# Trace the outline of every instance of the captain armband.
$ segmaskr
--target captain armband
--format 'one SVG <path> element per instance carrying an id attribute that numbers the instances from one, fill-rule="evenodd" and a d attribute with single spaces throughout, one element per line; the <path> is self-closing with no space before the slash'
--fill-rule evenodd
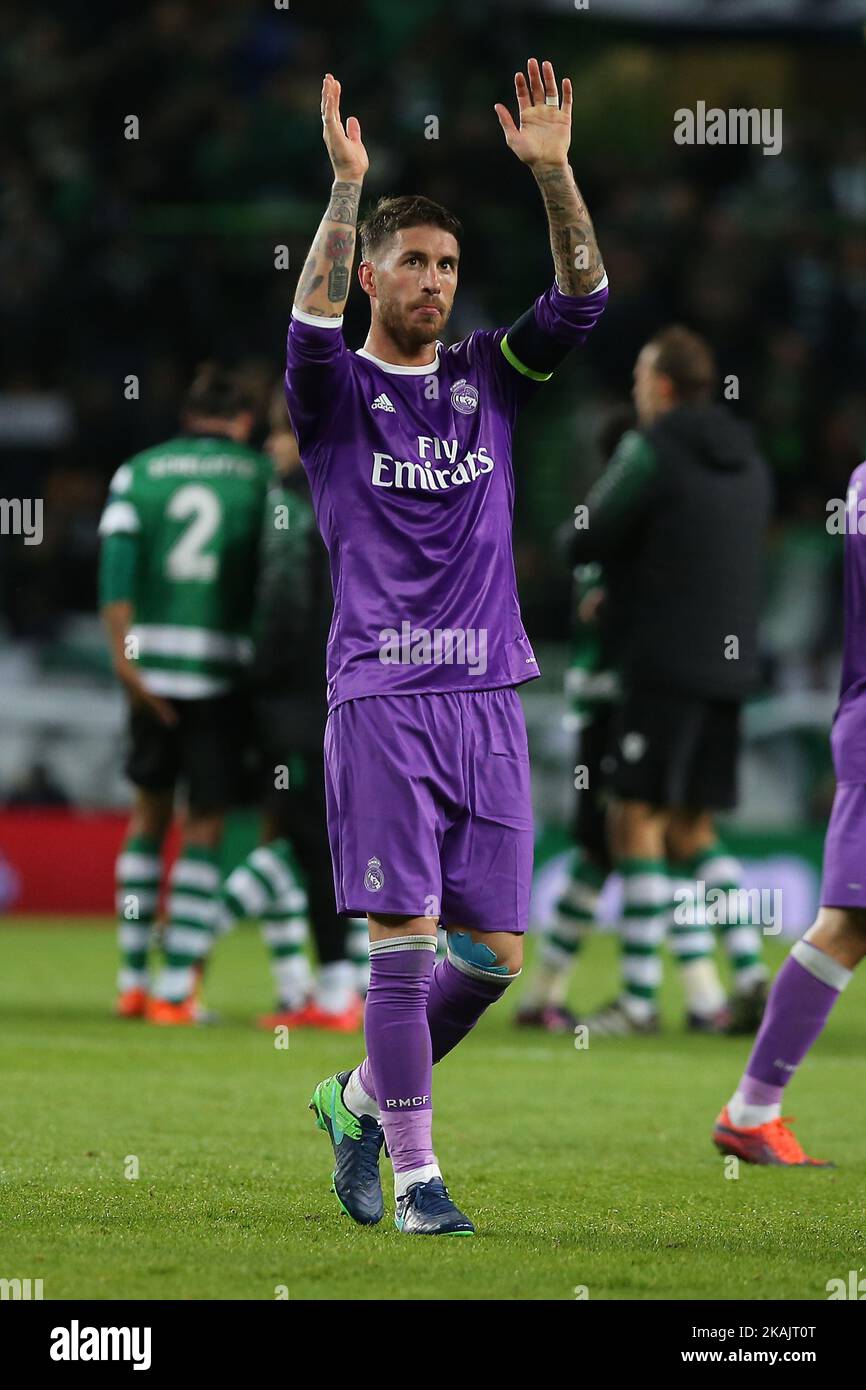
<path id="1" fill-rule="evenodd" d="M 534 308 L 530 308 L 515 322 L 501 341 L 501 349 L 508 362 L 520 373 L 532 380 L 545 381 L 550 378 L 554 370 L 568 355 L 574 347 L 573 342 L 559 340 L 540 329 L 535 315 Z"/>

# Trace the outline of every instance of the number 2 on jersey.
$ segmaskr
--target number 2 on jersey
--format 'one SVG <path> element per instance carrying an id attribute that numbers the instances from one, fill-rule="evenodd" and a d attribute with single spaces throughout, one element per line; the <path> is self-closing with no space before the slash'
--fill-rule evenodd
<path id="1" fill-rule="evenodd" d="M 189 523 L 165 555 L 165 567 L 167 575 L 173 581 L 211 581 L 216 577 L 217 555 L 204 553 L 205 548 L 216 533 L 222 519 L 222 508 L 219 498 L 211 489 L 201 484 L 190 484 L 180 488 L 172 495 L 165 514 L 174 520 L 189 520 Z"/>

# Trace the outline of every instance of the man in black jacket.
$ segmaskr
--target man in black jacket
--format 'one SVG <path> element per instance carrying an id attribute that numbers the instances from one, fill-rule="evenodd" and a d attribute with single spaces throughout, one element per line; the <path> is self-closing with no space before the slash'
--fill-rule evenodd
<path id="1" fill-rule="evenodd" d="M 573 844 L 565 885 L 548 918 L 539 924 L 539 942 L 514 1021 L 521 1027 L 538 1027 L 552 1033 L 572 1033 L 578 1020 L 566 1002 L 573 968 L 594 924 L 602 889 L 612 869 L 608 845 L 606 801 L 603 771 L 619 694 L 615 617 L 606 596 L 606 580 L 601 566 L 594 562 L 572 570 L 573 606 L 572 658 L 565 674 L 565 691 L 568 701 L 568 723 L 577 731 L 574 764 L 576 794 L 571 829 Z M 624 433 L 635 428 L 635 413 L 631 404 L 622 404 L 609 411 L 598 433 L 597 448 L 608 465 Z M 569 519 L 557 533 L 557 548 L 564 556 L 570 548 L 573 529 Z"/>
<path id="2" fill-rule="evenodd" d="M 671 943 L 686 971 L 690 1010 L 710 1016 L 721 1006 L 710 965 L 710 925 L 719 925 L 734 969 L 734 1009 L 743 1028 L 756 1026 L 766 993 L 766 969 L 760 958 L 760 934 L 739 910 L 738 868 L 717 839 L 712 813 L 735 806 L 740 706 L 757 681 L 757 637 L 764 541 L 770 506 L 769 474 L 747 428 L 714 399 L 715 365 L 708 344 L 685 328 L 666 327 L 640 353 L 633 378 L 639 429 L 625 434 L 609 467 L 576 513 L 570 563 L 603 562 L 610 596 L 618 614 L 623 692 L 608 763 L 612 803 L 609 826 L 611 854 L 623 880 L 623 993 L 592 1020 L 597 1032 L 655 1032 L 658 1026 L 657 996 L 661 978 L 660 948 L 673 905 L 670 872 L 680 880 Z"/>

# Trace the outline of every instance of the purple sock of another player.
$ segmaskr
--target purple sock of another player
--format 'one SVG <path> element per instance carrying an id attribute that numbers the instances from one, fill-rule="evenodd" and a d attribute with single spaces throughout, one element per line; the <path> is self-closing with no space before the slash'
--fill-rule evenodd
<path id="1" fill-rule="evenodd" d="M 433 1063 L 437 1062 L 446 1055 L 470 1032 L 486 1009 L 500 997 L 511 979 L 488 974 L 484 977 L 470 975 L 455 967 L 447 957 L 436 965 L 430 989 L 427 1012 L 431 1038 Z"/>
<path id="2" fill-rule="evenodd" d="M 374 941 L 370 947 L 370 981 L 365 1010 L 365 1037 L 368 1053 L 359 1077 L 365 1088 L 372 1075 L 382 1125 L 396 1175 L 437 1164 L 432 1146 L 432 1052 L 426 1008 L 435 961 L 436 938 L 417 935 Z"/>
<path id="3" fill-rule="evenodd" d="M 743 1078 L 738 1089 L 743 1101 L 750 1105 L 766 1105 L 778 1102 L 786 1085 L 822 1031 L 842 989 L 851 977 L 851 972 L 828 955 L 805 940 L 796 943 L 776 978 L 770 993 L 764 1016 Z"/>

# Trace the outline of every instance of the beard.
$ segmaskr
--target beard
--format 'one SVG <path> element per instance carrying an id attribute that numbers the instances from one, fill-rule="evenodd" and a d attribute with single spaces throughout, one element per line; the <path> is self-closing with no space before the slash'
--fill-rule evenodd
<path id="1" fill-rule="evenodd" d="M 412 312 L 395 301 L 384 302 L 379 298 L 379 320 L 402 354 L 412 355 L 425 345 L 436 341 L 444 328 L 450 315 L 450 311 L 441 305 L 437 305 L 441 311 L 438 317 L 418 321 L 412 318 Z"/>

